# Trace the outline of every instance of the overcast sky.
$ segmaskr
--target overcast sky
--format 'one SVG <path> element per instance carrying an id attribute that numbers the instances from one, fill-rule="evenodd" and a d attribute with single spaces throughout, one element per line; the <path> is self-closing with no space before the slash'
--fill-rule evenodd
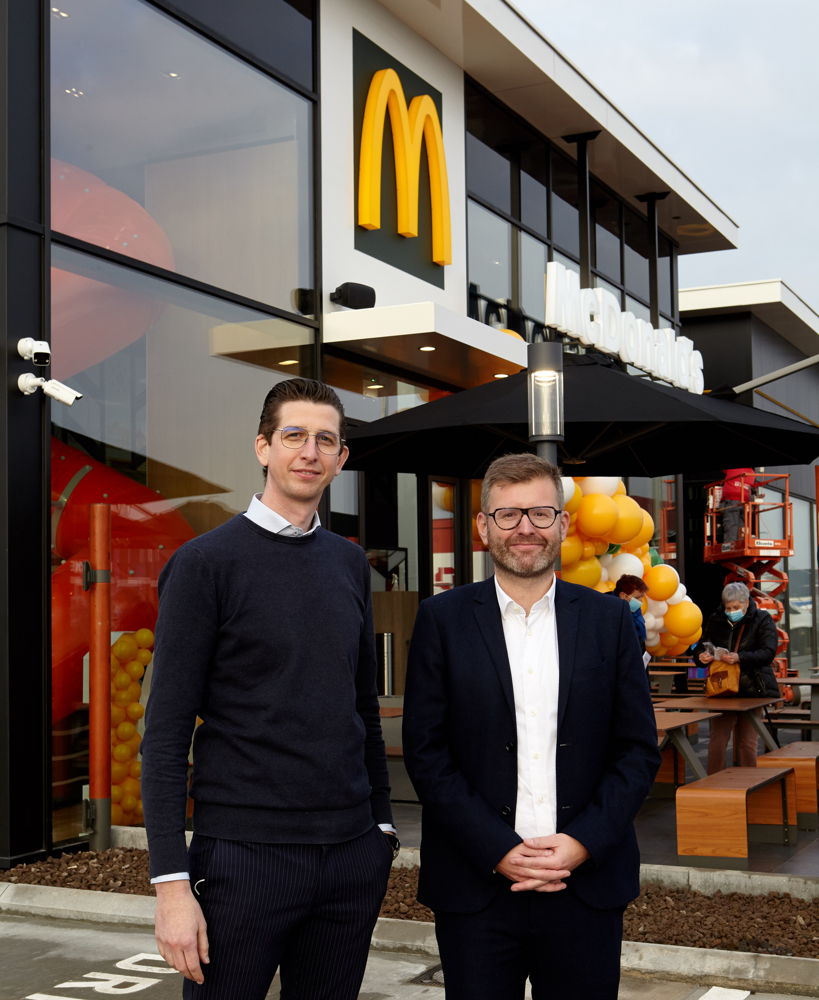
<path id="1" fill-rule="evenodd" d="M 819 2 L 815 0 L 780 0 L 777 4 L 751 0 L 511 0 L 536 25 L 546 38 L 739 225 L 739 249 L 680 257 L 681 287 L 781 278 L 815 310 L 819 311 Z"/>

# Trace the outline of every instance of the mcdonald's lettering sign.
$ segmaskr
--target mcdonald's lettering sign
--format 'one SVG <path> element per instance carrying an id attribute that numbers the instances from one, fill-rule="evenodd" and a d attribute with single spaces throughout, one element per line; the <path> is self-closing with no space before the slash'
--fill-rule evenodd
<path id="1" fill-rule="evenodd" d="M 444 285 L 443 267 L 452 262 L 452 245 L 449 184 L 441 123 L 442 95 L 421 78 L 358 32 L 354 33 L 354 61 L 357 188 L 356 248 L 435 284 Z"/>

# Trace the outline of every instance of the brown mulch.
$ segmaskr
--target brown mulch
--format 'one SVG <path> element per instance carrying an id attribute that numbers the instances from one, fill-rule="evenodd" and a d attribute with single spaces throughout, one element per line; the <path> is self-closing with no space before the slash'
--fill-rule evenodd
<path id="1" fill-rule="evenodd" d="M 648 885 L 626 911 L 624 933 L 625 940 L 819 959 L 819 902 L 798 899 L 787 894 L 773 893 L 761 896 L 716 892 L 712 897 L 686 890 L 674 890 Z M 101 852 L 70 853 L 0 872 L 0 881 L 146 895 L 154 894 L 148 879 L 147 852 L 139 849 L 114 848 Z M 432 914 L 415 900 L 417 868 L 397 868 L 391 873 L 389 887 L 381 912 L 382 916 L 431 922 Z"/>

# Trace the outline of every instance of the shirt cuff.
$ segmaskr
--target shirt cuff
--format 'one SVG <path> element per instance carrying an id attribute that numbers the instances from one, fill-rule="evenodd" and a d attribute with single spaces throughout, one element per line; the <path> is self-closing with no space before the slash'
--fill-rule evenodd
<path id="1" fill-rule="evenodd" d="M 155 884 L 163 882 L 182 880 L 189 880 L 189 873 L 185 872 L 168 874 L 155 877 L 150 880 L 150 884 Z"/>
<path id="2" fill-rule="evenodd" d="M 381 830 L 386 833 L 391 833 L 397 835 L 397 830 L 393 824 L 387 823 L 382 824 L 378 824 Z"/>

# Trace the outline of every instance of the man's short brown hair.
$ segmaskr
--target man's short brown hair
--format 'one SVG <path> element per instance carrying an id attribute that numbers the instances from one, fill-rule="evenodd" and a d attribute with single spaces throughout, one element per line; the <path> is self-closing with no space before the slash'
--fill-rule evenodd
<path id="1" fill-rule="evenodd" d="M 332 406 L 338 411 L 340 424 L 340 436 L 343 440 L 346 436 L 346 420 L 343 406 L 336 392 L 329 386 L 322 382 L 311 379 L 298 377 L 283 380 L 272 387 L 265 398 L 260 418 L 258 432 L 270 444 L 272 434 L 278 427 L 280 408 L 283 403 L 294 401 L 305 401 Z"/>
<path id="2" fill-rule="evenodd" d="M 481 494 L 481 508 L 486 514 L 491 489 L 497 485 L 531 482 L 536 479 L 549 479 L 554 485 L 557 497 L 558 508 L 562 510 L 564 501 L 561 477 L 559 468 L 545 459 L 530 453 L 515 453 L 500 457 L 491 463 L 484 477 Z"/>

